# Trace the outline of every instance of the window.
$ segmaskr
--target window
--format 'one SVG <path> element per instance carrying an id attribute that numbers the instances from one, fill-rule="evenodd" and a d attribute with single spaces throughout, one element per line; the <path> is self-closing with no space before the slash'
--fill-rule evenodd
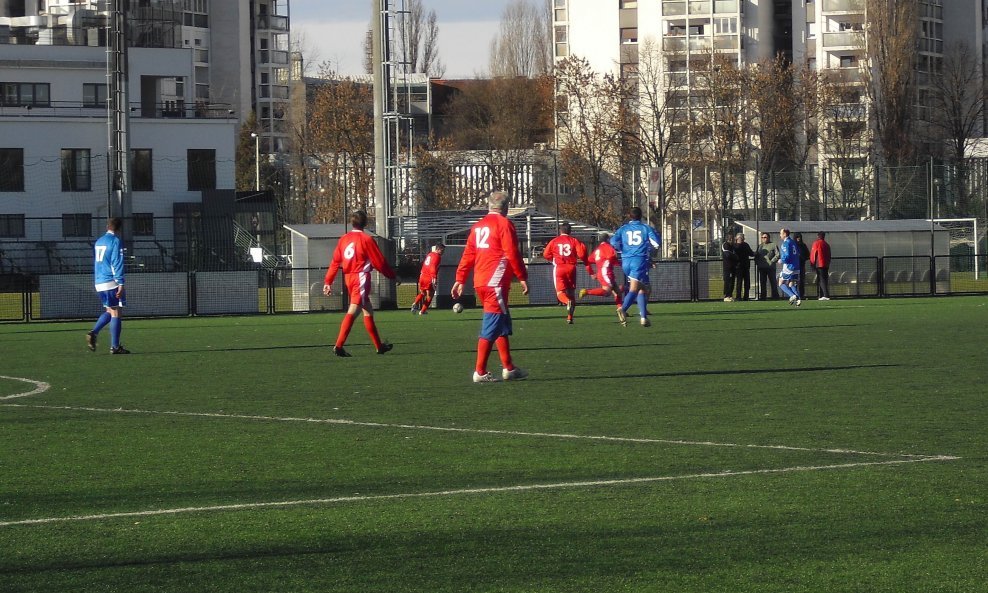
<path id="1" fill-rule="evenodd" d="M 5 238 L 21 238 L 25 237 L 25 216 L 22 214 L 0 214 L 0 237 Z"/>
<path id="2" fill-rule="evenodd" d="M 133 191 L 153 191 L 153 178 L 152 151 L 149 149 L 132 149 L 131 153 L 132 157 L 132 164 L 131 171 Z"/>
<path id="3" fill-rule="evenodd" d="M 855 56 L 851 55 L 852 56 L 840 56 L 840 68 L 849 68 L 857 66 L 857 61 Z"/>
<path id="4" fill-rule="evenodd" d="M 0 105 L 7 106 L 50 106 L 50 85 L 47 83 L 30 83 L 0 82 Z"/>
<path id="5" fill-rule="evenodd" d="M 622 9 L 633 9 L 638 8 L 638 4 L 637 0 L 619 0 L 619 7 Z"/>
<path id="6" fill-rule="evenodd" d="M 108 86 L 104 83 L 87 83 L 83 85 L 83 107 L 106 107 L 108 96 Z"/>
<path id="7" fill-rule="evenodd" d="M 623 28 L 620 30 L 621 38 L 621 43 L 637 43 L 638 39 L 638 28 Z"/>
<path id="8" fill-rule="evenodd" d="M 132 215 L 133 227 L 133 232 L 134 236 L 154 236 L 154 217 L 153 213 L 135 213 Z"/>
<path id="9" fill-rule="evenodd" d="M 806 22 L 807 30 L 807 39 L 812 39 L 816 38 L 818 30 L 818 24 L 815 22 Z"/>
<path id="10" fill-rule="evenodd" d="M 216 151 L 212 149 L 189 149 L 187 152 L 187 165 L 188 191 L 196 191 L 216 189 Z"/>
<path id="11" fill-rule="evenodd" d="M 24 156 L 22 148 L 0 148 L 0 192 L 21 192 L 25 191 L 24 182 Z"/>
<path id="12" fill-rule="evenodd" d="M 62 191 L 91 191 L 90 149 L 61 149 L 61 167 Z"/>
<path id="13" fill-rule="evenodd" d="M 567 37 L 568 27 L 566 26 L 555 26 L 555 33 L 556 37 L 555 41 L 558 43 L 564 43 L 568 41 Z"/>
<path id="14" fill-rule="evenodd" d="M 72 214 L 62 214 L 62 233 L 63 237 L 91 237 L 91 214 L 87 213 L 76 213 Z"/>
<path id="15" fill-rule="evenodd" d="M 737 34 L 737 19 L 733 17 L 720 17 L 714 19 L 714 34 Z"/>

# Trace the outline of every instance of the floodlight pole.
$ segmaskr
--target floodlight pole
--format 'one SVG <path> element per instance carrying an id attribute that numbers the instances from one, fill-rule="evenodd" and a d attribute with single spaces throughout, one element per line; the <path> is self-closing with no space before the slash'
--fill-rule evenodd
<path id="1" fill-rule="evenodd" d="M 255 142 L 255 191 L 260 193 L 260 150 L 259 146 L 260 144 L 260 136 L 257 132 L 252 132 L 251 135 Z"/>
<path id="2" fill-rule="evenodd" d="M 372 40 L 374 127 L 374 177 L 376 232 L 381 237 L 390 238 L 389 211 L 390 192 L 388 191 L 386 163 L 388 146 L 387 137 L 387 129 L 384 122 L 385 104 L 391 74 L 390 65 L 386 59 L 385 52 L 386 43 L 384 37 L 386 32 L 384 24 L 386 0 L 372 0 Z"/>

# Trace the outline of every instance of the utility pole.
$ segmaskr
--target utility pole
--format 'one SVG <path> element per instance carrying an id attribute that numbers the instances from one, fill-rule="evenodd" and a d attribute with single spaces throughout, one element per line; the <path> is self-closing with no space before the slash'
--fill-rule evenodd
<path id="1" fill-rule="evenodd" d="M 123 238 L 125 246 L 132 236 L 132 209 L 130 187 L 129 154 L 129 106 L 127 90 L 128 82 L 127 19 L 126 15 L 128 0 L 113 0 L 110 18 L 110 37 L 107 49 L 107 59 L 106 74 L 108 85 L 108 154 L 109 168 L 107 213 L 108 217 L 119 217 L 124 219 Z"/>

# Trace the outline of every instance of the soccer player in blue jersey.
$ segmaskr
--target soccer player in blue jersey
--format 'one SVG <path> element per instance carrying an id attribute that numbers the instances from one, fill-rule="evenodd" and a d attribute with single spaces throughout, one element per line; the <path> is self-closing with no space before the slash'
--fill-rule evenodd
<path id="1" fill-rule="evenodd" d="M 105 309 L 93 328 L 86 336 L 86 342 L 90 351 L 96 351 L 98 333 L 109 324 L 111 339 L 111 354 L 130 354 L 120 343 L 121 327 L 121 310 L 125 304 L 124 287 L 124 271 L 123 250 L 120 234 L 122 223 L 121 218 L 109 218 L 106 234 L 96 241 L 94 248 L 94 280 L 95 288 Z"/>
<path id="2" fill-rule="evenodd" d="M 648 272 L 651 266 L 650 251 L 660 247 L 661 240 L 655 229 L 641 221 L 642 213 L 641 208 L 633 207 L 630 213 L 631 220 L 616 231 L 609 241 L 617 252 L 621 254 L 623 272 L 630 285 L 618 314 L 623 326 L 627 326 L 626 314 L 631 305 L 637 302 L 643 328 L 650 326 L 647 309 L 647 300 L 650 284 Z"/>
<path id="3" fill-rule="evenodd" d="M 790 231 L 787 227 L 780 230 L 781 243 L 780 250 L 780 261 L 782 266 L 779 276 L 779 286 L 783 293 L 789 296 L 789 304 L 799 307 L 802 303 L 798 288 L 800 275 L 800 248 L 796 241 L 790 237 Z"/>

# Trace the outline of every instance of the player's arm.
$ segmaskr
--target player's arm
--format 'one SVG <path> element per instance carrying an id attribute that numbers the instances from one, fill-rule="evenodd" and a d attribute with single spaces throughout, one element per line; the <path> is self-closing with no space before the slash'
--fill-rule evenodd
<path id="1" fill-rule="evenodd" d="M 323 294 L 328 296 L 332 294 L 332 290 L 331 286 L 340 268 L 342 260 L 342 251 L 343 239 L 342 237 L 334 252 L 330 265 L 324 278 Z"/>
<path id="2" fill-rule="evenodd" d="M 123 297 L 124 289 L 124 261 L 122 244 L 118 239 L 114 244 L 112 249 L 108 255 L 110 268 L 113 275 L 114 279 L 118 286 L 116 293 L 117 298 Z"/>
<path id="3" fill-rule="evenodd" d="M 518 241 L 516 229 L 512 223 L 508 222 L 502 225 L 500 238 L 502 247 L 516 277 L 522 282 L 523 290 L 523 294 L 527 294 L 527 270 L 518 247 Z"/>
<path id="4" fill-rule="evenodd" d="M 547 260 L 552 261 L 556 241 L 553 239 L 547 243 L 543 251 L 543 258 Z"/>

